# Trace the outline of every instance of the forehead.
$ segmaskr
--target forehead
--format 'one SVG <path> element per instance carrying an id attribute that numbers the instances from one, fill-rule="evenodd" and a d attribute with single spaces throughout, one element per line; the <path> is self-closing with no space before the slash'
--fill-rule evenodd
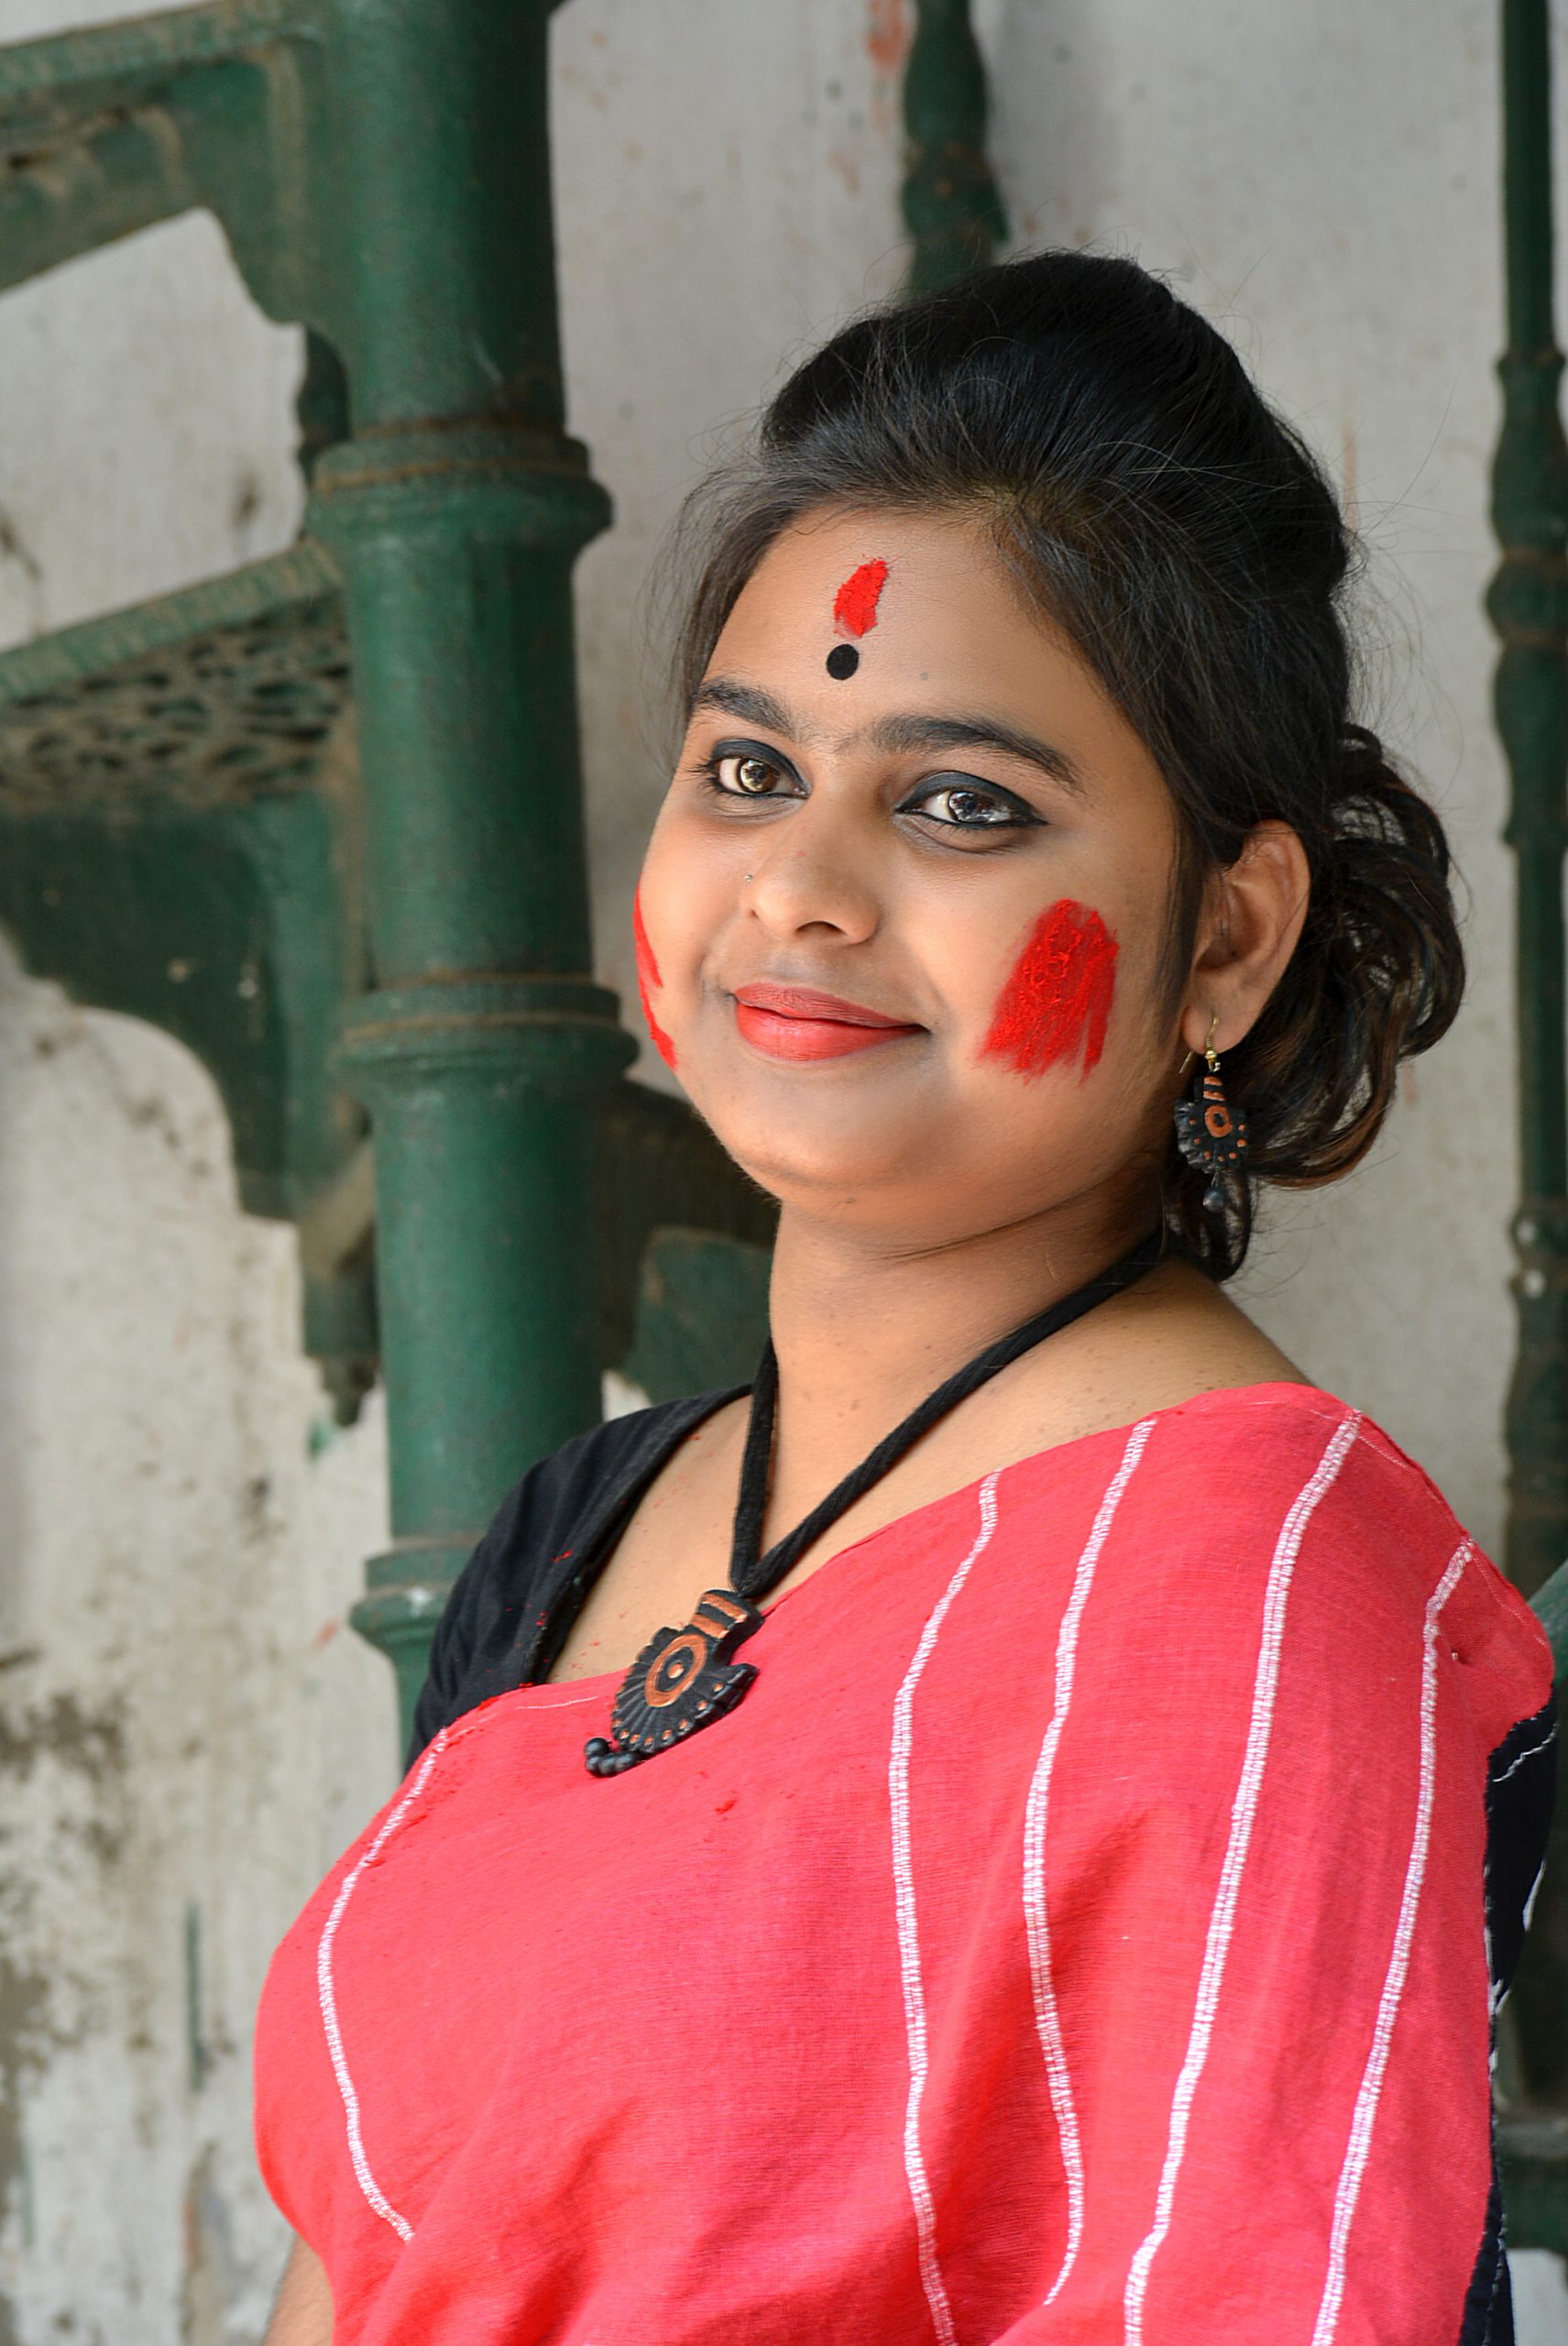
<path id="1" fill-rule="evenodd" d="M 887 711 L 987 712 L 1003 725 L 1062 742 L 1072 762 L 1087 769 L 1111 755 L 1147 762 L 1146 749 L 1077 651 L 1029 604 L 979 526 L 959 517 L 836 511 L 795 523 L 774 543 L 738 597 L 708 663 L 708 674 L 762 687 L 797 713 L 814 739 L 844 740 Z M 841 678 L 829 672 L 828 655 L 847 640 L 841 593 L 848 584 L 884 565 L 871 625 L 856 637 L 860 656 L 852 674 Z"/>
<path id="2" fill-rule="evenodd" d="M 811 650 L 820 663 L 833 641 L 857 637 L 868 660 L 894 649 L 902 660 L 927 649 L 949 655 L 977 648 L 998 623 L 1032 639 L 1041 633 L 1041 622 L 1023 603 L 1004 567 L 973 524 L 959 518 L 884 513 L 837 512 L 809 517 L 785 530 L 771 547 L 737 600 L 721 640 L 728 652 L 757 637 L 770 636 L 783 654 Z"/>

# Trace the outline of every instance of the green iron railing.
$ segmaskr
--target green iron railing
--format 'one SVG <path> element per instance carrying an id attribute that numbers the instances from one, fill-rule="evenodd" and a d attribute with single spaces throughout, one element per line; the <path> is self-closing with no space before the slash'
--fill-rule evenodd
<path id="1" fill-rule="evenodd" d="M 0 909 L 31 967 L 88 1000 L 163 1023 L 203 1054 L 225 1091 L 246 1202 L 301 1223 L 310 1334 L 348 1407 L 378 1359 L 388 1396 L 393 1535 L 355 1620 L 397 1665 L 405 1719 L 450 1579 L 517 1474 L 599 1415 L 599 1373 L 638 1340 L 647 1374 L 665 1356 L 638 1266 L 659 1222 L 766 1243 L 772 1217 L 682 1106 L 621 1080 L 634 1047 L 591 970 L 570 598 L 573 558 L 610 512 L 563 419 L 548 151 L 547 0 L 217 0 L 0 51 L 0 288 L 195 205 L 212 209 L 260 307 L 308 329 L 302 456 L 311 485 L 305 541 L 249 571 L 0 658 Z M 658 1281 L 713 1293 L 712 1256 L 671 1255 Z M 754 1326 L 749 1269 L 735 1283 Z"/>
<path id="2" fill-rule="evenodd" d="M 1563 864 L 1568 831 L 1568 457 L 1558 401 L 1563 364 L 1554 332 L 1550 47 L 1548 0 L 1502 0 L 1507 345 L 1500 368 L 1505 411 L 1494 473 L 1493 514 L 1503 557 L 1487 601 L 1502 646 L 1496 681 L 1496 713 L 1512 782 L 1506 834 L 1517 863 L 1516 984 L 1520 1199 L 1516 1217 L 1518 1353 L 1506 1418 L 1510 1474 L 1506 1559 L 1510 1574 L 1528 1594 L 1538 1590 L 1568 1554 L 1568 1095 L 1565 1091 Z M 1559 1834 L 1512 2004 L 1523 2088 L 1532 2101 L 1562 2104 L 1568 2088 L 1568 1889 Z"/>
<path id="3" fill-rule="evenodd" d="M 1565 1059 L 1563 862 L 1568 839 L 1568 461 L 1558 396 L 1563 366 L 1554 326 L 1549 31 L 1546 0 L 1504 0 L 1505 190 L 1508 344 L 1500 367 L 1505 414 L 1494 472 L 1493 515 L 1504 558 L 1487 599 L 1503 646 L 1496 680 L 1496 711 L 1513 787 L 1506 837 L 1517 858 L 1516 975 L 1520 1199 L 1515 1224 L 1519 1352 L 1507 1417 L 1511 1473 L 1507 1561 L 1518 1584 L 1532 1591 L 1568 1554 L 1568 1064 Z"/>
<path id="4" fill-rule="evenodd" d="M 907 290 L 916 295 L 935 291 L 988 263 L 1007 234 L 1006 219 L 987 154 L 988 97 L 984 63 L 970 22 L 969 0 L 918 0 L 915 35 L 906 64 L 903 92 L 905 150 L 902 209 L 913 243 Z"/>

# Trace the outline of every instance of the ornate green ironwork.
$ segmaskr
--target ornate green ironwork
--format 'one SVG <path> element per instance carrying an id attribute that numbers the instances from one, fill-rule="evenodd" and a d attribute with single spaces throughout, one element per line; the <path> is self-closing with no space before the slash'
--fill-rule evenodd
<path id="1" fill-rule="evenodd" d="M 1548 0 L 1502 0 L 1508 339 L 1500 368 L 1505 412 L 1493 477 L 1493 517 L 1504 556 L 1487 601 L 1503 646 L 1496 680 L 1496 716 L 1511 773 L 1511 803 L 1505 835 L 1517 858 L 1516 973 L 1521 1197 L 1512 1228 L 1519 1266 L 1514 1283 L 1519 1342 L 1506 1417 L 1511 1475 L 1506 1562 L 1525 1591 L 1537 1590 L 1568 1554 L 1568 1100 L 1565 1095 L 1563 861 L 1568 846 L 1568 455 L 1558 401 L 1563 362 L 1554 330 Z M 1514 2000 L 1523 2084 L 1533 2099 L 1560 2102 L 1568 2088 L 1568 1854 L 1559 1833 Z"/>
<path id="2" fill-rule="evenodd" d="M 610 995 L 592 983 L 576 743 L 570 576 L 574 554 L 609 519 L 609 502 L 562 429 L 547 138 L 544 0 L 340 0 L 323 15 L 333 80 L 333 201 L 324 220 L 355 433 L 321 456 L 312 489 L 312 524 L 341 565 L 360 715 L 370 949 L 378 984 L 349 1014 L 342 1059 L 373 1114 L 382 1364 L 389 1415 L 393 1548 L 372 1562 L 356 1624 L 400 1664 L 405 1691 L 454 1574 L 519 1469 L 597 1418 L 600 1400 L 591 1220 L 595 1100 L 633 1056 Z"/>
<path id="3" fill-rule="evenodd" d="M 987 264 L 1008 233 L 1004 212 L 986 152 L 988 102 L 985 69 L 970 20 L 969 0 L 916 0 L 916 27 L 904 79 L 904 113 L 906 139 L 903 212 L 915 243 L 907 290 L 915 295 L 934 291 Z"/>
<path id="4" fill-rule="evenodd" d="M 64 983 L 77 1000 L 146 1018 L 176 1035 L 202 1058 L 220 1087 L 231 1119 L 241 1198 L 252 1212 L 294 1216 L 337 1176 L 364 1123 L 328 1068 L 343 998 L 363 981 L 361 928 L 355 915 L 355 772 L 346 642 L 334 570 L 320 550 L 307 545 L 203 587 L 0 655 L 0 915 L 32 970 Z"/>
<path id="5" fill-rule="evenodd" d="M 64 640 L 29 647 L 10 664 L 0 659 L 0 777 L 7 806 L 60 810 L 75 804 L 119 803 L 136 791 L 178 795 L 191 806 L 225 806 L 316 784 L 327 745 L 348 707 L 348 652 L 336 596 L 305 610 L 276 606 L 250 620 L 206 630 L 112 665 L 93 662 L 88 691 L 76 674 L 66 684 L 10 697 L 5 693 L 46 649 L 59 661 Z"/>
<path id="6" fill-rule="evenodd" d="M 300 1220 L 309 1332 L 346 1408 L 381 1356 L 390 1415 L 393 1550 L 372 1563 L 358 1625 L 395 1660 L 407 1707 L 452 1572 L 520 1469 L 598 1415 L 598 1373 L 631 1343 L 639 1259 L 654 1222 L 703 1225 L 765 1244 L 772 1218 L 684 1108 L 621 1080 L 633 1048 L 591 969 L 576 744 L 570 583 L 573 558 L 609 510 L 563 424 L 547 141 L 546 0 L 224 0 L 0 51 L 0 287 L 197 204 L 214 212 L 260 307 L 308 329 L 300 456 L 311 484 L 311 538 L 275 562 L 0 658 L 0 910 L 36 970 L 181 1034 L 213 1069 L 231 1110 L 247 1203 Z M 372 1111 L 371 1153 L 349 1085 Z"/>
<path id="7" fill-rule="evenodd" d="M 256 300 L 275 319 L 308 322 L 330 333 L 335 309 L 316 236 L 331 143 L 323 47 L 313 12 L 284 0 L 215 0 L 217 4 L 116 23 L 0 49 L 0 281 L 9 286 L 150 224 L 206 204 L 217 214 Z"/>

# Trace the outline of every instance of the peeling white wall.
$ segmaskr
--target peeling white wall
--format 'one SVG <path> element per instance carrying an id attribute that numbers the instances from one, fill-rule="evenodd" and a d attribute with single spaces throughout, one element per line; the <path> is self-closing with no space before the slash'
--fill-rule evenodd
<path id="1" fill-rule="evenodd" d="M 137 2346 L 184 2337 L 197 2346 L 258 2336 L 279 2262 L 279 2227 L 253 2179 L 247 2138 L 249 2026 L 270 1939 L 390 1782 L 394 1742 L 389 1673 L 342 1625 L 367 1551 L 382 1536 L 380 1414 L 336 1437 L 312 1367 L 301 1359 L 292 1236 L 237 1211 L 225 1124 L 214 1086 L 173 1041 L 126 1019 L 81 1013 L 5 961 L 0 969 L 0 2144 L 14 2170 L 0 2234 L 0 2337 Z"/>
<path id="2" fill-rule="evenodd" d="M 390 1673 L 341 1626 L 382 1528 L 379 1416 L 320 1448 L 327 1410 L 297 1343 L 292 1238 L 239 1215 L 215 1092 L 177 1046 L 0 966 L 0 2173 L 17 2123 L 18 2173 L 0 2213 L 0 2346 L 255 2346 L 282 2241 L 249 2167 L 247 2069 L 248 2020 L 270 1945 L 393 1774 Z M 1346 1187 L 1277 1218 L 1248 1281 L 1259 1315 L 1315 1376 L 1365 1405 L 1431 1469 L 1486 1541 L 1501 1521 L 1499 1414 L 1511 1340 L 1505 1229 L 1513 1192 L 1508 863 L 1497 839 L 1505 784 L 1486 709 L 1493 651 L 1478 603 L 1494 560 L 1485 516 L 1499 315 L 1495 11 L 1487 0 L 980 0 L 998 101 L 994 153 L 1020 239 L 1104 243 L 1163 268 L 1226 329 L 1354 497 L 1371 544 L 1377 715 L 1443 805 L 1472 894 L 1473 993 L 1454 1036 L 1416 1072 L 1376 1162 Z M 579 567 L 580 660 L 601 967 L 630 1001 L 630 886 L 663 780 L 643 712 L 634 598 L 656 535 L 707 459 L 817 338 L 899 278 L 897 84 L 907 0 L 568 0 L 554 22 L 559 236 L 572 416 L 617 504 L 617 526 Z M 163 227 L 0 300 L 0 643 L 181 585 L 287 543 L 300 509 L 290 450 L 299 338 L 256 315 L 209 218 Z M 1568 2298 L 1553 2259 L 1520 2260 L 1525 2346 L 1566 2346 Z M 3 41 L 119 13 L 73 0 L 0 0 Z M 192 2066 L 186 1930 L 195 1912 L 201 2055 Z"/>

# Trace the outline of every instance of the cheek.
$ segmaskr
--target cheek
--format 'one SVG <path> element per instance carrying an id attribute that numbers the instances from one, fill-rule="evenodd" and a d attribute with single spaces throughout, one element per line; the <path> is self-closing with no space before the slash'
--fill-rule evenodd
<path id="1" fill-rule="evenodd" d="M 651 1037 L 660 1056 L 672 1069 L 675 1069 L 676 1058 L 674 1044 L 656 1018 L 652 1005 L 651 993 L 663 985 L 658 965 L 645 927 L 639 893 L 634 897 L 633 926 L 636 970 L 641 1003 Z"/>
<path id="2" fill-rule="evenodd" d="M 1095 1066 L 1102 1054 L 1113 994 L 1117 943 L 1096 911 L 1064 899 L 1042 914 L 1031 930 L 999 995 L 980 1057 L 999 1058 L 1026 1078 L 1036 1078 L 1059 1062 L 1081 1058 L 1080 1078 Z"/>

